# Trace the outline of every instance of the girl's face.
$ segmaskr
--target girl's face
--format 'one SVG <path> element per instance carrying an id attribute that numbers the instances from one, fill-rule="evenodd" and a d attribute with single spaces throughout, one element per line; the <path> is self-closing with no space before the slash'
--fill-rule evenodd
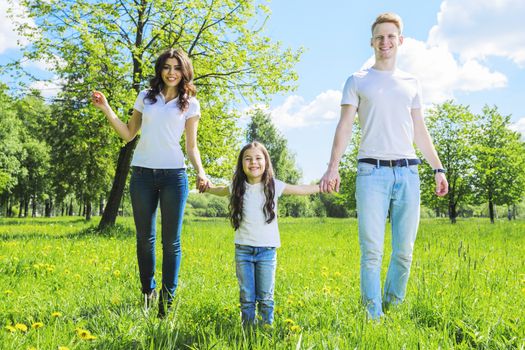
<path id="1" fill-rule="evenodd" d="M 161 76 L 166 88 L 176 88 L 180 82 L 182 78 L 182 68 L 180 63 L 177 58 L 168 58 L 165 62 L 162 69 Z"/>
<path id="2" fill-rule="evenodd" d="M 252 184 L 260 182 L 265 171 L 266 167 L 266 161 L 263 153 L 260 149 L 256 148 L 250 148 L 245 150 L 242 159 L 243 171 L 247 177 L 248 182 Z"/>

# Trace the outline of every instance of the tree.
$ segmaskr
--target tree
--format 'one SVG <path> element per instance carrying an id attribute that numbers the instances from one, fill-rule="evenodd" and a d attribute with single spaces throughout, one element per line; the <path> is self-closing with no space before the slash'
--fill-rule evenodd
<path id="1" fill-rule="evenodd" d="M 32 203 L 32 216 L 36 216 L 37 204 L 46 201 L 46 214 L 49 213 L 51 203 L 50 196 L 50 148 L 46 141 L 45 131 L 45 127 L 50 117 L 50 108 L 45 102 L 39 91 L 32 90 L 29 94 L 18 100 L 15 105 L 17 116 L 21 122 L 20 139 L 22 146 L 22 156 L 20 159 L 20 170 L 18 177 L 17 185 L 13 192 L 14 196 L 19 200 L 20 205 L 19 216 L 27 216 L 29 204 Z"/>
<path id="2" fill-rule="evenodd" d="M 301 176 L 301 172 L 296 167 L 294 154 L 290 153 L 287 147 L 287 141 L 274 125 L 269 114 L 267 114 L 260 110 L 256 110 L 252 116 L 251 121 L 247 127 L 246 134 L 247 142 L 258 141 L 265 145 L 269 153 L 276 177 L 285 182 L 293 184 L 297 183 Z"/>
<path id="3" fill-rule="evenodd" d="M 458 215 L 458 206 L 462 203 L 467 204 L 472 202 L 474 167 L 473 146 L 476 142 L 474 116 L 469 110 L 468 106 L 459 105 L 450 100 L 438 105 L 436 105 L 427 112 L 426 123 L 433 140 L 436 149 L 447 172 L 447 179 L 449 183 L 448 197 L 441 198 L 434 195 L 435 189 L 435 183 L 433 171 L 430 167 L 424 166 L 420 168 L 422 183 L 422 202 L 429 207 L 435 208 L 437 217 L 445 209 L 448 213 L 451 223 L 455 223 Z"/>
<path id="4" fill-rule="evenodd" d="M 521 139 L 521 135 L 509 128 L 510 122 L 510 116 L 504 116 L 500 114 L 496 106 L 490 107 L 486 105 L 477 119 L 477 129 L 476 142 L 474 146 L 475 164 L 475 175 L 476 190 L 475 195 L 478 203 L 488 203 L 490 220 L 494 224 L 495 210 L 494 205 L 510 205 L 519 203 L 525 191 L 525 146 Z"/>
<path id="5" fill-rule="evenodd" d="M 15 107 L 15 102 L 13 98 L 6 93 L 7 89 L 5 85 L 0 84 L 0 104 L 2 107 L 0 110 L 0 194 L 2 194 L 2 202 L 5 206 L 6 210 L 6 216 L 11 215 L 11 211 L 12 201 L 11 194 L 18 181 L 18 177 L 22 171 L 20 164 L 20 160 L 23 150 L 20 138 L 20 134 L 22 127 L 22 123 L 17 117 Z"/>
<path id="6" fill-rule="evenodd" d="M 289 91 L 296 76 L 292 68 L 301 53 L 281 49 L 279 45 L 261 34 L 261 28 L 256 19 L 268 15 L 268 8 L 250 1 L 216 0 L 177 0 L 168 2 L 157 0 L 82 0 L 48 1 L 22 0 L 22 4 L 27 7 L 30 16 L 38 25 L 37 29 L 21 23 L 17 27 L 20 34 L 32 40 L 32 45 L 25 47 L 25 58 L 49 61 L 58 77 L 68 81 L 66 89 L 88 108 L 86 98 L 95 87 L 104 91 L 114 109 L 121 115 L 125 115 L 153 69 L 152 61 L 161 49 L 169 47 L 182 47 L 192 59 L 196 73 L 195 79 L 203 112 L 199 132 L 200 147 L 204 166 L 212 176 L 221 177 L 234 161 L 238 131 L 235 125 L 236 114 L 232 111 L 235 103 L 243 99 L 251 101 L 282 91 Z M 137 141 L 137 137 L 120 149 L 112 188 L 99 227 L 103 228 L 114 224 L 126 181 L 132 154 Z"/>

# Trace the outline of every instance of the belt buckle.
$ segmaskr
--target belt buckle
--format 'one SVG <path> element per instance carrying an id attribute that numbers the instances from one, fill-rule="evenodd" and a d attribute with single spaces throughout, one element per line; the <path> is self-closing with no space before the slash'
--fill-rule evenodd
<path id="1" fill-rule="evenodd" d="M 390 160 L 389 161 L 390 165 L 388 166 L 393 167 L 394 166 L 392 162 L 394 161 Z"/>

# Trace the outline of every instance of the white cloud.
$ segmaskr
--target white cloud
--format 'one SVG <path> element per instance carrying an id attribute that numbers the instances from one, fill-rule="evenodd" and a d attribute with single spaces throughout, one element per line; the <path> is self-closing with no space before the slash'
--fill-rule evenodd
<path id="1" fill-rule="evenodd" d="M 8 17 L 8 12 L 11 11 L 16 21 L 34 27 L 35 25 L 33 20 L 29 18 L 28 14 L 26 9 L 16 1 L 11 4 L 6 0 L 0 0 L 0 54 L 9 49 L 16 48 L 20 46 L 24 46 L 28 44 L 28 39 L 21 37 L 15 32 L 15 24 L 12 18 Z"/>
<path id="2" fill-rule="evenodd" d="M 425 102 L 434 103 L 440 103 L 447 99 L 452 98 L 454 91 L 476 91 L 502 87 L 506 86 L 507 82 L 506 76 L 499 72 L 493 72 L 487 67 L 475 60 L 471 59 L 464 62 L 460 62 L 454 58 L 454 56 L 444 45 L 438 46 L 431 46 L 426 43 L 410 38 L 405 38 L 404 42 L 399 51 L 398 62 L 399 68 L 417 76 L 422 84 L 423 95 Z"/>
<path id="3" fill-rule="evenodd" d="M 339 114 L 341 95 L 341 91 L 328 90 L 316 96 L 314 100 L 310 102 L 305 101 L 303 97 L 295 95 L 289 97 L 279 106 L 271 110 L 271 116 L 274 123 L 279 129 L 283 130 L 289 128 L 300 128 L 323 123 L 332 122 L 338 118 Z"/>
<path id="4" fill-rule="evenodd" d="M 441 5 L 440 11 L 438 15 L 438 23 L 431 29 L 428 42 L 432 45 L 446 45 L 451 52 L 459 53 L 463 61 L 474 60 L 482 60 L 490 56 L 506 57 L 512 60 L 521 67 L 525 67 L 525 28 L 522 23 L 525 12 L 525 1 L 521 0 L 464 0 L 460 1 L 444 0 Z"/>
<path id="5" fill-rule="evenodd" d="M 44 98 L 49 100 L 55 98 L 62 88 L 62 82 L 60 79 L 56 79 L 52 81 L 37 81 L 33 82 L 30 86 L 30 88 L 39 90 Z"/>
<path id="6" fill-rule="evenodd" d="M 57 56 L 53 56 L 50 58 L 46 59 L 42 58 L 36 61 L 30 60 L 22 62 L 22 66 L 25 67 L 34 67 L 44 71 L 52 71 L 56 68 L 59 67 L 64 68 L 66 65 L 66 61 L 61 58 Z"/>
<path id="7" fill-rule="evenodd" d="M 525 140 L 525 117 L 523 117 L 520 119 L 515 123 L 511 124 L 510 128 L 513 130 L 518 132 L 521 133 L 523 139 Z"/>

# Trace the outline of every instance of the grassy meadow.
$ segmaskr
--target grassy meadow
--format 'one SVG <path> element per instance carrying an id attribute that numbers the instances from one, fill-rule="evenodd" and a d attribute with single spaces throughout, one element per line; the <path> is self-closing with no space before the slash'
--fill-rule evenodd
<path id="1" fill-rule="evenodd" d="M 233 232 L 225 219 L 186 219 L 183 231 L 183 261 L 174 312 L 165 320 L 156 319 L 156 308 L 148 312 L 143 311 L 136 260 L 132 218 L 119 219 L 118 227 L 98 235 L 90 224 L 79 218 L 32 219 L 0 219 L 0 349 L 355 349 L 525 349 L 525 221 L 501 221 L 491 226 L 485 218 L 460 221 L 455 225 L 439 219 L 423 220 L 420 227 L 406 302 L 389 312 L 379 323 L 367 321 L 359 302 L 359 254 L 356 219 L 279 219 L 283 247 L 279 249 L 276 288 L 276 318 L 274 326 L 245 333 L 240 325 L 237 283 L 234 270 Z M 390 239 L 387 233 L 384 272 L 388 258 Z M 159 268 L 161 253 L 159 240 L 157 259 Z M 160 282 L 160 267 L 157 275 Z"/>

